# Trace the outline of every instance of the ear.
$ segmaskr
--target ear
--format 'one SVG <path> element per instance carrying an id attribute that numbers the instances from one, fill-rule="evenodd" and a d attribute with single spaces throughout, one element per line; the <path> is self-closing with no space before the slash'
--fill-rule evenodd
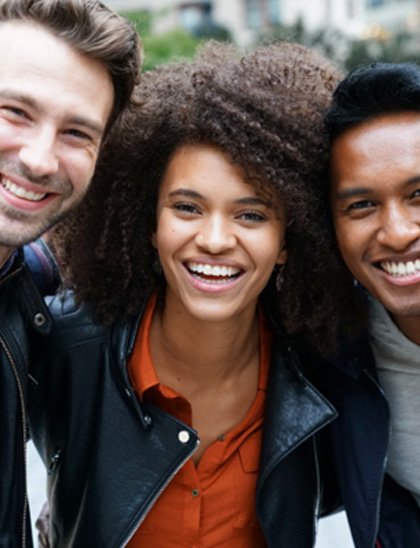
<path id="1" fill-rule="evenodd" d="M 284 265 L 286 263 L 287 259 L 287 253 L 286 244 L 284 241 L 283 244 L 279 252 L 276 262 L 276 264 L 280 265 Z"/>

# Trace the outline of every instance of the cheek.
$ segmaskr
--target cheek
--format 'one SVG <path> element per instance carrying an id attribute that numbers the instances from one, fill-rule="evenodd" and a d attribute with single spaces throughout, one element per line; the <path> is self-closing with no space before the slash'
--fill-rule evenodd
<path id="1" fill-rule="evenodd" d="M 348 225 L 348 224 L 340 220 L 334 219 L 334 225 L 336 240 L 339 248 L 342 253 L 345 251 L 348 252 L 352 247 L 352 243 L 354 242 L 356 235 L 352 229 Z"/>
<path id="2" fill-rule="evenodd" d="M 153 236 L 152 241 L 163 261 L 167 254 L 173 254 L 177 249 L 181 247 L 185 237 L 183 233 L 173 222 L 169 222 L 163 215 L 158 220 L 157 230 Z"/>
<path id="3" fill-rule="evenodd" d="M 23 132 L 16 127 L 11 124 L 0 118 L 0 147 L 13 146 L 14 143 L 19 141 L 19 138 Z"/>
<path id="4" fill-rule="evenodd" d="M 254 256 L 257 262 L 265 265 L 271 271 L 278 262 L 286 262 L 287 254 L 285 247 L 285 241 L 283 232 L 278 229 L 268 231 L 265 235 L 254 240 L 252 245 L 254 252 Z"/>
<path id="5" fill-rule="evenodd" d="M 363 265 L 362 261 L 366 247 L 364 240 L 364 234 L 359 231 L 351 230 L 346 231 L 337 231 L 337 244 L 345 264 L 355 277 L 359 277 L 361 269 Z"/>
<path id="6" fill-rule="evenodd" d="M 87 189 L 94 174 L 98 155 L 96 154 L 85 151 L 80 151 L 80 153 L 67 154 L 61 157 L 62 163 L 66 175 L 71 180 L 74 187 L 82 195 Z"/>

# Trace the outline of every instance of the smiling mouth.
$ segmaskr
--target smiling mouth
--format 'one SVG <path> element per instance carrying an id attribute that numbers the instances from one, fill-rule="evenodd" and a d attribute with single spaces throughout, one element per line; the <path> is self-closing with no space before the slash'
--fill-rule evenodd
<path id="1" fill-rule="evenodd" d="M 420 274 L 420 259 L 414 261 L 400 262 L 394 262 L 386 261 L 377 263 L 377 267 L 383 270 L 388 274 L 394 277 L 404 277 L 413 275 Z"/>
<path id="2" fill-rule="evenodd" d="M 188 262 L 185 265 L 190 274 L 197 279 L 209 283 L 220 284 L 232 282 L 238 278 L 243 272 L 240 268 L 222 265 L 212 265 L 203 263 Z"/>
<path id="3" fill-rule="evenodd" d="M 38 202 L 44 199 L 47 195 L 47 193 L 39 193 L 31 191 L 26 190 L 22 187 L 11 181 L 7 178 L 3 176 L 1 180 L 1 185 L 11 194 L 21 199 L 32 202 Z"/>

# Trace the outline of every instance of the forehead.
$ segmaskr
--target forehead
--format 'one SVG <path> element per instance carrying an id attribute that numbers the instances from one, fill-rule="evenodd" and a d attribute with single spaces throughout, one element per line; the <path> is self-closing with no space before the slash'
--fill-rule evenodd
<path id="1" fill-rule="evenodd" d="M 94 59 L 82 54 L 44 27 L 35 23 L 13 20 L 0 23 L 0 92 L 25 97 L 53 116 L 58 113 L 76 114 L 90 119 L 96 125 L 102 127 L 110 112 L 114 94 L 111 78 L 105 65 Z"/>
<path id="2" fill-rule="evenodd" d="M 333 184 L 338 184 L 344 180 L 350 180 L 357 178 L 362 182 L 368 178 L 382 177 L 386 174 L 394 174 L 398 169 L 402 176 L 406 170 L 408 177 L 411 171 L 418 171 L 420 167 L 420 112 L 402 112 L 383 115 L 375 117 L 347 130 L 336 139 L 332 145 L 331 152 L 331 171 Z"/>
<path id="3" fill-rule="evenodd" d="M 73 48 L 62 39 L 56 36 L 47 28 L 37 23 L 23 20 L 0 21 L 0 43 L 2 46 L 0 53 L 2 63 L 11 64 L 15 62 L 21 63 L 26 62 L 31 59 L 35 64 L 40 62 L 48 63 L 49 59 L 54 60 L 56 53 L 61 54 L 65 49 L 69 53 L 74 52 Z"/>
<path id="4" fill-rule="evenodd" d="M 233 185 L 242 186 L 246 184 L 244 171 L 241 166 L 235 164 L 230 155 L 221 149 L 213 145 L 197 143 L 183 145 L 174 151 L 168 163 L 162 184 L 179 184 L 183 183 L 195 186 L 200 186 L 206 192 L 211 193 L 214 187 L 219 187 L 222 180 L 227 184 L 226 190 Z M 252 192 L 253 188 L 251 185 L 246 185 L 246 188 Z"/>
<path id="5" fill-rule="evenodd" d="M 174 151 L 168 163 L 161 186 L 169 183 L 174 184 L 184 182 L 194 185 L 201 186 L 203 190 L 211 194 L 213 190 L 220 194 L 220 188 L 212 188 L 225 185 L 225 192 L 231 187 L 251 195 L 257 195 L 268 201 L 272 199 L 274 193 L 271 185 L 263 182 L 257 177 L 248 177 L 245 168 L 234 161 L 231 155 L 214 144 L 200 143 L 182 145 Z"/>

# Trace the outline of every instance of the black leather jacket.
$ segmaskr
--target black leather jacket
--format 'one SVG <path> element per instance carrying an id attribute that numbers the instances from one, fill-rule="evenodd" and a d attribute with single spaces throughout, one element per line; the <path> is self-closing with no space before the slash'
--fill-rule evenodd
<path id="1" fill-rule="evenodd" d="M 56 323 L 46 345 L 40 339 L 31 373 L 36 381 L 30 391 L 31 428 L 33 439 L 48 469 L 48 487 L 51 515 L 51 539 L 53 548 L 119 548 L 125 546 L 170 480 L 191 456 L 198 445 L 197 434 L 193 429 L 149 404 L 138 401 L 127 376 L 127 358 L 131 352 L 141 317 L 107 329 L 93 324 L 86 308 L 76 308 L 68 294 L 63 300 L 57 297 L 49 303 Z M 316 521 L 323 509 L 323 476 L 318 457 L 320 431 L 337 416 L 334 408 L 303 376 L 295 354 L 280 334 L 275 333 L 266 406 L 264 434 L 256 497 L 257 514 L 269 548 L 310 547 L 314 544 Z"/>
<path id="2" fill-rule="evenodd" d="M 0 458 L 0 547 L 5 548 L 27 548 L 32 546 L 26 490 L 26 464 L 25 449 L 27 438 L 27 423 L 26 400 L 29 350 L 28 343 L 28 335 L 31 330 L 44 334 L 51 329 L 51 319 L 34 279 L 23 260 L 23 252 L 19 251 L 11 269 L 0 281 L 0 361 L 0 419 L 1 423 Z"/>
<path id="3" fill-rule="evenodd" d="M 356 548 L 418 548 L 420 544 L 420 510 L 415 500 L 408 491 L 396 484 L 386 473 L 386 468 L 390 431 L 390 420 L 388 404 L 378 381 L 374 359 L 367 334 L 356 341 L 342 345 L 336 356 L 332 359 L 326 374 L 328 381 L 323 387 L 323 391 L 336 408 L 340 416 L 326 430 L 330 433 L 332 442 L 330 456 L 348 518 Z"/>

